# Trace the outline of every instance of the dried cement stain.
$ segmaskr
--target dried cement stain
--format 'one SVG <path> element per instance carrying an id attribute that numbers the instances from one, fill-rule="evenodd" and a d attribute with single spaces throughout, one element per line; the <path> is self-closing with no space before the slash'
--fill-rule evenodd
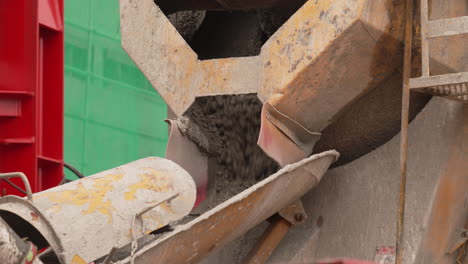
<path id="1" fill-rule="evenodd" d="M 91 214 L 97 212 L 108 216 L 108 223 L 112 223 L 112 216 L 111 212 L 115 210 L 111 203 L 111 201 L 104 198 L 108 192 L 113 190 L 112 182 L 120 180 L 123 178 L 124 174 L 112 174 L 105 177 L 94 179 L 92 179 L 93 183 L 93 189 L 89 189 L 85 188 L 82 182 L 78 182 L 76 190 L 66 190 L 54 192 L 47 192 L 36 196 L 36 198 L 46 198 L 55 203 L 57 203 L 54 207 L 54 211 L 59 211 L 56 206 L 67 204 L 75 206 L 82 206 L 88 204 L 88 209 L 81 211 L 83 215 Z"/>
<path id="2" fill-rule="evenodd" d="M 137 175 L 142 180 L 137 183 L 133 184 L 128 187 L 129 191 L 125 193 L 125 200 L 134 200 L 137 198 L 135 193 L 139 190 L 150 190 L 156 192 L 167 192 L 174 189 L 172 184 L 171 177 L 159 171 L 152 168 L 144 168 L 146 171 L 146 173 Z"/>

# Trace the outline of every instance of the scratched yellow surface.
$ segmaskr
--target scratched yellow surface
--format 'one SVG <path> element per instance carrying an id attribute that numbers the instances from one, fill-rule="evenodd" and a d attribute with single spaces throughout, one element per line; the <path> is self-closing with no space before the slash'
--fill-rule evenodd
<path id="1" fill-rule="evenodd" d="M 149 190 L 157 192 L 166 192 L 174 190 L 170 176 L 164 173 L 152 168 L 144 168 L 145 173 L 137 175 L 142 180 L 132 185 L 128 186 L 129 191 L 124 194 L 126 200 L 136 200 L 136 192 L 139 190 Z"/>
<path id="2" fill-rule="evenodd" d="M 88 205 L 87 209 L 81 211 L 82 215 L 91 214 L 97 212 L 108 216 L 108 223 L 112 223 L 112 216 L 111 212 L 116 209 L 112 205 L 110 200 L 104 198 L 108 192 L 113 190 L 113 186 L 111 183 L 122 179 L 124 175 L 122 174 L 112 174 L 102 178 L 93 179 L 93 187 L 90 189 L 85 188 L 82 182 L 78 182 L 76 190 L 66 190 L 54 192 L 47 192 L 36 196 L 35 198 L 46 198 L 55 203 L 57 203 L 54 207 L 54 211 L 58 211 L 57 205 L 59 206 L 64 204 L 68 204 L 78 206 Z"/>

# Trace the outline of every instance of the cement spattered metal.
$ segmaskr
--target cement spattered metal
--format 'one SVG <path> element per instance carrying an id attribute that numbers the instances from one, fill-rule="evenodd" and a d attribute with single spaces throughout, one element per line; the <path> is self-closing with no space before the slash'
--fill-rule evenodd
<path id="1" fill-rule="evenodd" d="M 135 229 L 136 237 L 140 237 L 144 234 L 155 230 L 183 217 L 190 212 L 194 204 L 196 196 L 196 189 L 195 184 L 191 176 L 179 166 L 173 162 L 162 158 L 149 157 L 67 184 L 35 194 L 32 203 L 28 202 L 21 198 L 11 196 L 0 199 L 0 210 L 8 211 L 21 217 L 35 227 L 47 240 L 62 263 L 88 263 L 107 254 L 114 247 L 121 247 L 132 241 L 132 220 L 134 216 L 146 208 L 177 193 L 177 197 L 171 201 L 158 206 L 144 214 Z"/>
<path id="2" fill-rule="evenodd" d="M 332 162 L 338 158 L 339 154 L 335 151 L 327 151 L 310 157 L 294 164 L 288 165 L 266 179 L 258 183 L 207 212 L 187 224 L 177 226 L 174 231 L 147 245 L 136 253 L 134 261 L 138 264 L 151 263 L 155 260 L 164 264 L 196 263 L 202 259 L 208 254 L 225 245 L 237 237 L 243 234 L 269 217 L 298 199 L 319 183 Z M 131 258 L 121 259 L 122 263 L 132 263 Z"/>

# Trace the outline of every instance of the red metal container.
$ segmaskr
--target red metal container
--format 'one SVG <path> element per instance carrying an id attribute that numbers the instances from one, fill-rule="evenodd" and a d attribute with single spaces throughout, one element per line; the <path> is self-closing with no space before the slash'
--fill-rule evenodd
<path id="1" fill-rule="evenodd" d="M 12 1 L 0 1 L 0 172 L 10 172 L 19 171 L 26 174 L 30 182 L 33 192 L 43 190 L 58 185 L 63 177 L 63 0 L 16 0 Z M 7 194 L 22 195 L 5 182 L 0 181 L 0 196 Z M 22 186 L 20 179 L 11 179 L 17 185 Z"/>

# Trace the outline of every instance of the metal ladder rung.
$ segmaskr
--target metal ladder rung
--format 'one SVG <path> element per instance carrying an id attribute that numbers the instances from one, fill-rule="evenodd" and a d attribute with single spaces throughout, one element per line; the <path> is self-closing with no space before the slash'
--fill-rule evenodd
<path id="1" fill-rule="evenodd" d="M 430 76 L 426 76 L 415 78 L 411 78 L 409 85 L 411 89 L 417 89 L 434 87 L 439 86 L 445 86 L 453 84 L 464 84 L 468 83 L 468 72 L 462 72 L 460 73 L 455 73 L 439 75 Z"/>
<path id="2" fill-rule="evenodd" d="M 446 98 L 463 102 L 468 102 L 468 72 L 463 72 L 461 73 L 456 73 L 440 75 L 432 76 L 427 76 L 416 78 L 411 78 L 409 86 L 413 90 L 417 91 L 422 92 L 436 96 L 441 96 Z"/>
<path id="3" fill-rule="evenodd" d="M 464 34 L 468 33 L 468 16 L 459 17 L 444 19 L 433 20 L 427 21 L 427 33 L 426 38 L 445 37 L 455 35 Z"/>
<path id="4" fill-rule="evenodd" d="M 468 95 L 454 96 L 454 95 L 452 96 L 442 96 L 442 97 L 453 100 L 458 101 L 464 103 L 468 103 Z"/>
<path id="5" fill-rule="evenodd" d="M 429 0 L 421 0 L 420 10 L 421 14 L 421 65 L 422 77 L 409 79 L 409 86 L 411 90 L 425 93 L 467 103 L 468 103 L 468 72 L 455 73 L 430 76 L 429 53 L 429 38 L 444 37 L 468 33 L 468 16 L 433 20 L 429 20 Z"/>

